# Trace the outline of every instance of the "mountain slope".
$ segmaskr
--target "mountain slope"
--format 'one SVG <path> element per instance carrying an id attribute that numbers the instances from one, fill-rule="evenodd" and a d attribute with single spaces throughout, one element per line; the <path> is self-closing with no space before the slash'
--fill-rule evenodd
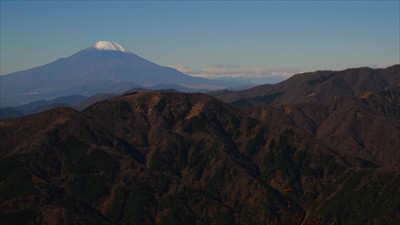
<path id="1" fill-rule="evenodd" d="M 91 47 L 80 51 L 70 57 L 62 58 L 48 64 L 24 71 L 12 73 L 7 75 L 1 76 L 1 102 L 2 106 L 23 104 L 31 101 L 46 100 L 57 97 L 71 95 L 83 95 L 87 96 L 99 93 L 119 93 L 141 85 L 170 84 L 189 85 L 193 88 L 204 89 L 226 87 L 226 83 L 186 75 L 172 68 L 160 66 L 142 58 L 128 51 L 116 43 L 103 41 L 95 44 Z"/>
<path id="2" fill-rule="evenodd" d="M 299 128 L 309 133 L 322 142 L 329 146 L 355 164 L 384 167 L 396 167 L 400 152 L 400 144 L 399 140 L 400 132 L 400 97 L 399 93 L 400 65 L 396 65 L 383 69 L 374 69 L 364 68 L 350 69 L 343 71 L 321 71 L 296 75 L 280 84 L 272 85 L 265 85 L 242 91 L 215 93 L 219 99 L 230 101 L 232 105 L 242 107 L 255 118 L 268 123 L 271 121 Z"/>
<path id="3" fill-rule="evenodd" d="M 0 213 L 4 224 L 237 224 L 265 224 L 274 222 L 284 224 L 301 224 L 307 214 L 304 224 L 356 224 L 360 221 L 372 224 L 395 224 L 398 220 L 400 199 L 398 172 L 388 169 L 378 169 L 373 166 L 361 168 L 322 143 L 309 133 L 285 124 L 261 122 L 245 113 L 206 95 L 198 94 L 135 92 L 94 104 L 81 112 L 66 107 L 16 119 L 0 120 L 0 164 L 1 168 L 0 181 Z M 343 211 L 340 205 L 347 200 L 352 202 Z M 380 202 L 380 209 L 374 211 L 374 202 Z M 363 195 L 353 195 L 354 190 L 362 190 Z"/>
<path id="4" fill-rule="evenodd" d="M 332 102 L 328 105 L 322 105 L 314 103 L 301 103 L 294 105 L 285 105 L 276 107 L 268 106 L 261 106 L 250 108 L 246 110 L 248 114 L 257 119 L 266 123 L 280 124 L 301 129 L 332 148 L 336 152 L 346 157 L 347 159 L 360 166 L 366 165 L 370 166 L 373 165 L 381 167 L 399 167 L 398 163 L 400 144 L 398 137 L 400 136 L 400 121 L 397 116 L 400 111 L 399 105 L 394 105 L 393 102 L 399 102 L 399 97 L 393 98 L 392 97 L 380 102 L 376 100 L 374 95 L 370 95 L 368 100 L 361 98 L 356 98 L 342 97 Z"/>
<path id="5" fill-rule="evenodd" d="M 12 107 L 8 107 L 6 108 L 0 108 L 0 119 L 7 118 L 14 118 L 24 115 L 22 114 L 13 108 Z"/>
<path id="6" fill-rule="evenodd" d="M 400 65 L 395 65 L 384 69 L 357 68 L 340 71 L 321 71 L 299 74 L 295 75 L 280 83 L 276 84 L 267 84 L 241 91 L 221 93 L 216 92 L 214 96 L 221 100 L 241 107 L 246 106 L 250 106 L 262 104 L 277 105 L 289 105 L 304 102 L 312 102 L 325 104 L 336 98 L 343 96 L 360 96 L 398 86 L 400 85 Z"/>

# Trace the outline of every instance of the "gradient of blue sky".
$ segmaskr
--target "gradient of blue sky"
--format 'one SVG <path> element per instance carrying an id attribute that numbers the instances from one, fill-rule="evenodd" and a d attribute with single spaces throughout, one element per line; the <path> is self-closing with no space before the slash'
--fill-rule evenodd
<path id="1" fill-rule="evenodd" d="M 342 69 L 350 67 L 388 65 L 400 63 L 400 1 L 236 1 L 120 1 L 116 2 L 104 1 L 1 1 L 1 60 L 0 75 L 45 64 L 60 57 L 65 57 L 90 46 L 98 40 L 113 40 L 135 53 L 158 64 L 168 66 L 172 65 L 195 69 L 206 68 L 213 64 L 230 65 L 238 65 L 249 68 L 257 67 L 275 70 L 291 70 L 308 71 L 320 69 Z"/>

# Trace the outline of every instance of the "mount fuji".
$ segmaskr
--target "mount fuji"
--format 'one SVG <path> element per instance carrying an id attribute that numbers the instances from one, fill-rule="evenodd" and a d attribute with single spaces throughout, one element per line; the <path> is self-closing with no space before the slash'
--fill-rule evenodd
<path id="1" fill-rule="evenodd" d="M 221 81 L 189 76 L 169 67 L 160 66 L 141 57 L 129 51 L 119 44 L 111 41 L 99 41 L 90 47 L 80 51 L 66 58 L 61 58 L 48 64 L 23 71 L 11 73 L 0 77 L 1 92 L 1 106 L 8 106 L 24 104 L 32 101 L 53 99 L 57 97 L 71 95 L 84 95 L 88 96 L 102 92 L 115 93 L 119 93 L 135 87 L 151 86 L 163 84 L 160 86 L 178 85 L 195 89 L 216 89 L 239 86 L 241 84 L 233 83 L 227 83 Z"/>

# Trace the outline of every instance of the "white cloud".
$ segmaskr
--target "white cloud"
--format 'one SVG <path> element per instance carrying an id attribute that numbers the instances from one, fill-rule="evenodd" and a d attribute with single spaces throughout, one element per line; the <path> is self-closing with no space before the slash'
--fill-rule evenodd
<path id="1" fill-rule="evenodd" d="M 373 68 L 381 68 L 381 69 L 391 66 L 391 64 L 377 64 L 379 65 L 370 66 Z"/>
<path id="2" fill-rule="evenodd" d="M 184 66 L 170 66 L 176 69 L 183 73 L 193 76 L 199 77 L 210 78 L 222 78 L 226 77 L 237 78 L 281 78 L 285 79 L 301 71 L 295 69 L 283 70 L 273 69 L 265 67 L 253 66 L 228 65 L 223 64 L 216 64 L 203 68 L 196 68 Z"/>

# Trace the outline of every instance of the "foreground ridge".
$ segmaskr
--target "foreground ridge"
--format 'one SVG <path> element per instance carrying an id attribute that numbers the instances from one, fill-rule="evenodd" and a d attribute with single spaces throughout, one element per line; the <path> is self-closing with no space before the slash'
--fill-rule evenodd
<path id="1" fill-rule="evenodd" d="M 398 215 L 400 174 L 397 170 L 366 163 L 362 165 L 353 162 L 298 127 L 277 122 L 260 121 L 245 111 L 240 110 L 207 95 L 197 94 L 146 92 L 131 92 L 122 96 L 99 102 L 80 112 L 69 108 L 59 108 L 37 114 L 14 119 L 0 120 L 0 201 L 0 215 L 4 224 L 35 224 L 39 217 L 41 224 L 87 224 L 290 224 L 358 224 L 362 223 L 381 224 L 395 224 L 399 219 Z"/>

